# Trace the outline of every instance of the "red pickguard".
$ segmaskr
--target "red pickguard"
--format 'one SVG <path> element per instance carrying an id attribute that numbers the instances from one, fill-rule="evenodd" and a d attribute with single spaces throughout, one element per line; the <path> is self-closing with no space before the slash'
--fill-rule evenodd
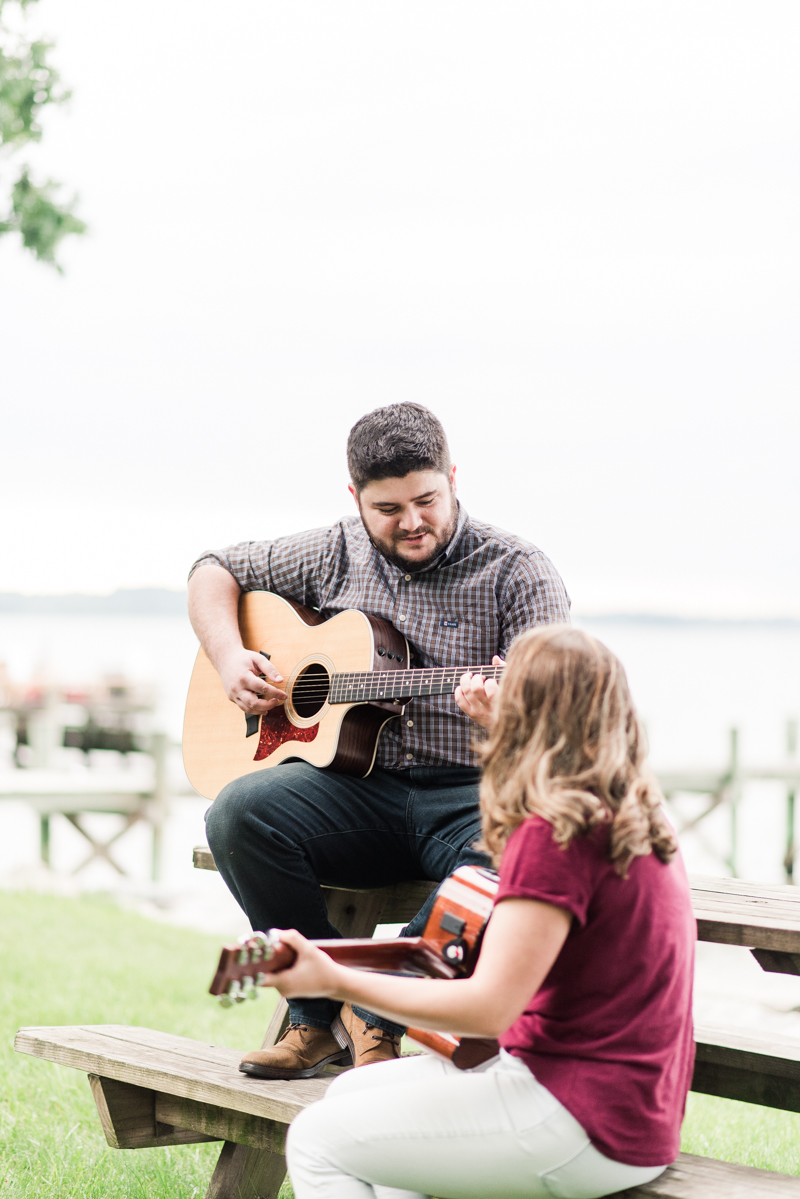
<path id="1" fill-rule="evenodd" d="M 253 761 L 260 761 L 267 758 L 284 743 L 291 740 L 307 743 L 312 741 L 316 738 L 319 728 L 318 724 L 302 728 L 293 725 L 286 716 L 284 706 L 279 706 L 262 715 L 258 746 Z"/>

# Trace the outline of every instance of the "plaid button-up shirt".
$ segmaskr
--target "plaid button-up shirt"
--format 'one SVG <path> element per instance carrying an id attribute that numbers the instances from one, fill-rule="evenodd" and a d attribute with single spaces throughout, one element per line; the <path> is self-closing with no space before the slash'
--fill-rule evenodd
<path id="1" fill-rule="evenodd" d="M 325 618 L 352 607 L 387 620 L 407 637 L 413 654 L 411 665 L 416 668 L 490 665 L 493 654 L 505 655 L 516 635 L 540 623 L 568 622 L 570 602 L 561 578 L 544 553 L 523 539 L 471 518 L 460 507 L 458 524 L 449 545 L 428 569 L 410 574 L 390 563 L 373 545 L 359 516 L 346 517 L 331 526 L 267 541 L 250 541 L 205 554 L 193 565 L 217 564 L 230 571 L 243 591 L 267 590 L 318 610 Z M 460 711 L 453 696 L 424 696 L 411 699 L 402 715 L 383 726 L 375 764 L 388 770 L 430 765 L 476 765 L 477 759 L 472 747 L 483 731 Z"/>

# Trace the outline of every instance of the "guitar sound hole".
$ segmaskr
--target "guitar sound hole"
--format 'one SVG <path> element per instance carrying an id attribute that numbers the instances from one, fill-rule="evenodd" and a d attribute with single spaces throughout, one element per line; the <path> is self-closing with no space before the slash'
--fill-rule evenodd
<path id="1" fill-rule="evenodd" d="M 292 705 L 297 715 L 303 719 L 309 719 L 318 713 L 324 706 L 328 698 L 330 686 L 330 676 L 325 667 L 319 663 L 312 663 L 300 673 L 293 686 L 291 697 Z"/>

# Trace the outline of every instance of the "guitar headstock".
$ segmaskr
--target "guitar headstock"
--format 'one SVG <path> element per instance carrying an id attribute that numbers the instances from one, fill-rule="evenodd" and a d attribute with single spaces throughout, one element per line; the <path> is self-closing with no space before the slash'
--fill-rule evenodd
<path id="1" fill-rule="evenodd" d="M 295 953 L 282 943 L 273 929 L 268 933 L 256 932 L 247 937 L 242 937 L 236 945 L 225 945 L 222 949 L 216 973 L 209 989 L 210 993 L 218 997 L 223 1007 L 229 1007 L 249 999 L 257 998 L 258 988 L 264 985 L 267 973 L 283 968 L 290 963 Z"/>

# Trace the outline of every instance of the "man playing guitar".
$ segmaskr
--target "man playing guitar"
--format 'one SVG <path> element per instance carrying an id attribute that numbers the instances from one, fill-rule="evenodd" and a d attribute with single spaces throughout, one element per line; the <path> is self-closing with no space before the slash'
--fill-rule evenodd
<path id="1" fill-rule="evenodd" d="M 415 669 L 500 662 L 516 636 L 537 624 L 569 621 L 569 600 L 558 573 L 540 550 L 522 539 L 469 517 L 455 497 L 455 474 L 443 428 L 435 416 L 419 404 L 401 403 L 376 410 L 357 421 L 348 438 L 348 464 L 358 513 L 329 527 L 264 542 L 246 542 L 202 556 L 193 566 L 188 587 L 191 623 L 230 697 L 245 713 L 262 714 L 285 702 L 284 679 L 263 655 L 243 648 L 237 619 L 240 593 L 267 590 L 329 616 L 354 608 L 389 621 L 409 640 Z M 328 920 L 320 885 L 371 889 L 417 878 L 442 880 L 461 864 L 486 864 L 488 859 L 473 847 L 482 830 L 477 798 L 479 775 L 473 743 L 487 722 L 495 682 L 467 672 L 454 696 L 418 696 L 382 729 L 374 769 L 364 778 L 353 778 L 295 760 L 236 779 L 221 791 L 206 817 L 209 844 L 221 875 L 255 928 L 296 928 L 311 940 L 338 935 Z M 401 1026 L 359 1008 L 324 998 L 291 1000 L 289 1030 L 276 1046 L 246 1054 L 240 1069 L 261 1078 L 307 1078 L 334 1061 L 358 1066 L 399 1056 Z M 432 899 L 406 928 L 410 936 L 423 930 Z"/>

